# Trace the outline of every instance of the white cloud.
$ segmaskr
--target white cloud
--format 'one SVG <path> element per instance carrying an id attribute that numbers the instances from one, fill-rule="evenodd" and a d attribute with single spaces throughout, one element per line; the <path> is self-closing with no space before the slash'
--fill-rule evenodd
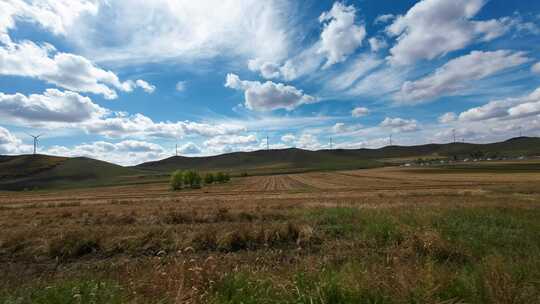
<path id="1" fill-rule="evenodd" d="M 457 119 L 457 115 L 453 112 L 447 112 L 439 117 L 438 120 L 440 123 L 447 124 L 453 122 Z"/>
<path id="2" fill-rule="evenodd" d="M 401 102 L 411 104 L 416 104 L 435 99 L 442 96 L 457 94 L 470 87 L 471 81 L 483 79 L 504 70 L 521 65 L 529 60 L 526 56 L 524 52 L 514 52 L 507 50 L 500 50 L 498 51 L 473 51 L 469 54 L 451 60 L 431 74 L 418 80 L 405 82 L 402 86 L 400 92 L 396 95 L 396 99 Z"/>
<path id="3" fill-rule="evenodd" d="M 313 150 L 317 150 L 322 148 L 324 147 L 319 141 L 313 134 L 305 133 L 300 136 L 296 142 L 296 146 L 303 149 Z"/>
<path id="4" fill-rule="evenodd" d="M 252 71 L 256 72 L 260 72 L 261 76 L 267 79 L 270 79 L 277 78 L 281 77 L 281 68 L 278 64 L 271 62 L 265 62 L 259 59 L 252 59 L 248 61 L 248 68 Z"/>
<path id="5" fill-rule="evenodd" d="M 368 39 L 368 40 L 370 47 L 373 52 L 377 52 L 388 47 L 388 43 L 382 38 L 372 37 Z"/>
<path id="6" fill-rule="evenodd" d="M 130 81 L 121 82 L 116 74 L 111 71 L 101 69 L 84 57 L 68 53 L 57 52 L 54 46 L 46 43 L 39 45 L 31 41 L 26 40 L 20 43 L 15 43 L 8 39 L 4 44 L 0 43 L 0 75 L 10 75 L 36 78 L 66 89 L 79 92 L 86 92 L 103 95 L 106 99 L 113 99 L 117 98 L 116 89 L 126 92 L 132 91 L 134 87 L 141 87 L 148 92 L 152 92 L 155 87 L 142 80 Z"/>
<path id="7" fill-rule="evenodd" d="M 98 134 L 113 138 L 135 137 L 170 138 L 177 138 L 194 135 L 208 137 L 222 135 L 234 134 L 245 131 L 245 127 L 234 124 L 214 124 L 200 123 L 188 121 L 172 122 L 155 122 L 150 118 L 139 113 L 134 115 L 128 116 L 122 114 L 116 113 L 116 116 L 103 118 L 83 124 L 82 127 L 89 133 Z"/>
<path id="8" fill-rule="evenodd" d="M 168 60 L 178 60 L 184 62 L 221 56 L 237 58 L 261 58 L 267 60 L 279 60 L 287 55 L 292 40 L 295 36 L 295 31 L 289 24 L 294 22 L 295 5 L 286 0 L 214 0 L 202 1 L 180 0 L 175 1 L 165 0 L 114 0 L 100 6 L 96 14 L 81 18 L 76 25 L 68 29 L 68 33 L 80 33 L 69 37 L 86 55 L 98 61 L 114 61 L 118 63 L 149 62 Z M 115 39 L 105 39 L 102 34 L 106 30 L 107 35 Z"/>
<path id="9" fill-rule="evenodd" d="M 356 107 L 351 111 L 351 115 L 354 117 L 362 117 L 367 115 L 368 113 L 369 115 L 369 109 L 365 107 Z"/>
<path id="10" fill-rule="evenodd" d="M 361 45 L 366 35 L 366 31 L 364 26 L 355 24 L 356 10 L 353 5 L 347 6 L 339 2 L 335 2 L 331 10 L 322 14 L 319 18 L 319 22 L 324 23 L 324 28 L 321 34 L 321 44 L 318 52 L 326 55 L 327 60 L 323 67 L 328 67 L 332 65 L 343 61 Z"/>
<path id="11" fill-rule="evenodd" d="M 25 122 L 30 124 L 51 123 L 57 122 L 62 123 L 77 123 L 86 122 L 103 116 L 107 114 L 108 110 L 92 102 L 90 98 L 81 96 L 77 93 L 68 91 L 63 92 L 55 89 L 48 89 L 42 94 L 32 94 L 28 96 L 18 93 L 13 95 L 0 93 L 0 117 L 9 120 L 17 122 Z"/>
<path id="12" fill-rule="evenodd" d="M 289 133 L 287 134 L 286 134 L 281 137 L 281 141 L 285 142 L 286 143 L 291 143 L 295 141 L 296 140 L 296 136 L 293 134 Z"/>
<path id="13" fill-rule="evenodd" d="M 531 71 L 536 74 L 540 74 L 540 62 L 535 63 L 531 68 Z"/>
<path id="14" fill-rule="evenodd" d="M 20 153 L 24 151 L 28 151 L 29 147 L 22 144 L 22 141 L 14 135 L 7 129 L 0 126 L 0 154 L 11 154 Z"/>
<path id="15" fill-rule="evenodd" d="M 8 0 L 0 2 L 0 33 L 7 33 L 8 29 L 14 28 L 17 21 L 22 20 L 35 23 L 57 35 L 65 35 L 68 28 L 72 27 L 77 19 L 86 14 L 92 15 L 98 12 L 99 3 L 95 1 L 77 0 L 53 0 L 49 1 L 45 0 L 32 3 L 20 0 Z"/>
<path id="16" fill-rule="evenodd" d="M 316 103 L 317 99 L 309 95 L 303 93 L 303 91 L 295 88 L 295 87 L 269 81 L 263 83 L 256 81 L 244 81 L 234 74 L 227 74 L 225 87 L 244 91 L 245 99 L 245 105 L 248 109 L 258 111 L 270 111 L 278 109 L 285 109 L 290 111 L 303 104 Z"/>
<path id="17" fill-rule="evenodd" d="M 145 81 L 140 79 L 135 81 L 136 86 L 137 86 L 143 89 L 145 92 L 150 94 L 154 92 L 156 88 L 154 85 L 152 85 Z"/>
<path id="18" fill-rule="evenodd" d="M 420 128 L 418 128 L 418 124 L 416 120 L 412 119 L 394 118 L 386 117 L 380 124 L 381 127 L 386 128 L 390 128 L 394 130 L 395 132 L 399 131 L 400 132 L 411 132 L 416 131 Z"/>
<path id="19" fill-rule="evenodd" d="M 172 154 L 167 152 L 159 145 L 154 143 L 142 141 L 127 140 L 116 143 L 101 141 L 76 145 L 72 147 L 58 146 L 53 146 L 46 149 L 44 153 L 52 155 L 72 157 L 87 157 L 115 163 L 123 165 L 133 165 L 144 162 L 164 158 Z"/>
<path id="20" fill-rule="evenodd" d="M 527 117 L 540 114 L 540 87 L 526 96 L 514 98 L 510 98 L 503 100 L 499 100 L 491 101 L 484 105 L 477 107 L 475 107 L 463 112 L 459 116 L 459 120 L 464 122 L 471 121 L 479 121 L 498 118 L 506 119 Z"/>
<path id="21" fill-rule="evenodd" d="M 181 92 L 185 91 L 187 82 L 185 81 L 178 81 L 175 87 L 177 91 Z"/>
<path id="22" fill-rule="evenodd" d="M 218 136 L 217 136 L 205 141 L 204 144 L 206 146 L 213 146 L 236 145 L 243 145 L 257 143 L 258 141 L 256 136 L 252 134 L 244 136 L 240 135 Z"/>
<path id="23" fill-rule="evenodd" d="M 362 126 L 358 125 L 347 125 L 344 123 L 339 122 L 332 126 L 331 131 L 336 134 L 341 134 L 353 132 L 357 130 Z"/>
<path id="24" fill-rule="evenodd" d="M 432 59 L 450 52 L 464 48 L 478 39 L 485 41 L 491 40 L 505 33 L 505 26 L 498 20 L 478 21 L 470 20 L 478 13 L 485 3 L 485 0 L 422 0 L 414 5 L 405 15 L 397 17 L 394 21 L 386 30 L 389 35 L 397 37 L 397 44 L 390 49 L 390 61 L 394 64 L 411 64 L 422 59 Z"/>
<path id="25" fill-rule="evenodd" d="M 198 154 L 202 153 L 202 150 L 195 144 L 191 142 L 188 142 L 180 147 L 179 150 L 180 154 L 190 155 L 193 154 Z"/>
<path id="26" fill-rule="evenodd" d="M 396 16 L 392 14 L 385 14 L 377 16 L 374 22 L 376 24 L 382 24 L 387 23 L 392 20 L 396 18 Z"/>
<path id="27" fill-rule="evenodd" d="M 308 47 L 303 48 L 302 51 L 287 60 L 282 65 L 276 61 L 264 60 L 260 58 L 253 59 L 248 61 L 248 68 L 252 71 L 259 71 L 263 77 L 268 79 L 281 78 L 290 81 L 311 73 L 317 70 L 323 65 L 323 69 L 344 61 L 361 46 L 366 34 L 364 25 L 359 25 L 355 23 L 356 14 L 356 10 L 353 5 L 347 6 L 340 2 L 335 2 L 331 10 L 326 12 L 323 12 L 319 18 L 319 22 L 323 24 L 323 29 L 320 36 L 320 39 Z"/>
<path id="28" fill-rule="evenodd" d="M 384 61 L 373 56 L 369 55 L 360 55 L 353 61 L 347 64 L 347 66 L 335 75 L 330 75 L 331 79 L 325 82 L 325 86 L 329 89 L 333 91 L 339 91 L 347 89 L 360 79 L 365 76 L 385 62 Z"/>
<path id="29" fill-rule="evenodd" d="M 404 78 L 407 72 L 397 67 L 389 66 L 385 65 L 370 73 L 355 83 L 346 93 L 353 96 L 383 96 L 391 94 L 399 90 L 404 81 Z"/>

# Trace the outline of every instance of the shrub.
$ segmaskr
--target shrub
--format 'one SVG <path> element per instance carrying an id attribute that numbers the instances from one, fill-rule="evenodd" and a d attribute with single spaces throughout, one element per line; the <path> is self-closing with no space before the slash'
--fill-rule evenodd
<path id="1" fill-rule="evenodd" d="M 218 172 L 215 177 L 215 181 L 221 183 L 225 183 L 229 181 L 230 181 L 230 175 L 227 173 L 222 172 Z"/>
<path id="2" fill-rule="evenodd" d="M 225 182 L 225 176 L 223 172 L 217 172 L 215 178 L 216 182 L 223 183 Z"/>
<path id="3" fill-rule="evenodd" d="M 211 173 L 206 173 L 205 177 L 204 178 L 204 183 L 207 184 L 212 184 L 214 181 L 214 175 Z"/>
<path id="4" fill-rule="evenodd" d="M 188 185 L 192 188 L 200 188 L 201 180 L 201 178 L 199 174 L 195 171 L 194 171 L 191 170 L 184 173 L 184 183 L 187 187 Z"/>
<path id="5" fill-rule="evenodd" d="M 170 182 L 172 190 L 181 190 L 184 183 L 184 175 L 182 171 L 177 170 L 172 173 Z"/>

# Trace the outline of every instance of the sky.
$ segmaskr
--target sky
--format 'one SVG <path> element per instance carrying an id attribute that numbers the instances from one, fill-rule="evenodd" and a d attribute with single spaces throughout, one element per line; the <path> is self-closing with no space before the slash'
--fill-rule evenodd
<path id="1" fill-rule="evenodd" d="M 540 1 L 520 0 L 385 0 L 330 1 L 318 0 L 153 0 L 0 0 L 0 154 L 32 154 L 32 139 L 28 134 L 41 134 L 38 153 L 63 156 L 86 156 L 123 165 L 132 165 L 173 156 L 178 145 L 178 154 L 186 156 L 205 156 L 237 151 L 252 151 L 266 148 L 277 149 L 293 147 L 313 150 L 333 148 L 378 148 L 389 144 L 406 145 L 453 142 L 455 136 L 457 141 L 487 143 L 519 136 L 540 136 Z"/>

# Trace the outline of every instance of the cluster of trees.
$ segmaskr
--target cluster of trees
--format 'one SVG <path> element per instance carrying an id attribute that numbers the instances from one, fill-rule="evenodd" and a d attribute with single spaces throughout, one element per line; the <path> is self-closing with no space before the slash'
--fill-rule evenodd
<path id="1" fill-rule="evenodd" d="M 201 188 L 203 181 L 205 185 L 216 183 L 225 183 L 230 181 L 230 177 L 228 173 L 221 172 L 213 173 L 206 173 L 204 176 L 204 180 L 198 172 L 192 170 L 186 171 L 182 171 L 178 170 L 172 173 L 170 182 L 172 190 L 180 190 L 184 188 L 192 188 L 194 189 Z"/>

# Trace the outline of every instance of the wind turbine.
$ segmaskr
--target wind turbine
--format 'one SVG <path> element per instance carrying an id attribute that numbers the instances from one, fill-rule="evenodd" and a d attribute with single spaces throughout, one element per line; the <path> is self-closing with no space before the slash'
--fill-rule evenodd
<path id="1" fill-rule="evenodd" d="M 37 153 L 37 148 L 38 142 L 40 137 L 44 135 L 45 134 L 34 135 L 27 133 L 27 134 L 33 138 L 33 145 L 34 149 L 33 150 L 33 154 L 36 155 Z"/>

